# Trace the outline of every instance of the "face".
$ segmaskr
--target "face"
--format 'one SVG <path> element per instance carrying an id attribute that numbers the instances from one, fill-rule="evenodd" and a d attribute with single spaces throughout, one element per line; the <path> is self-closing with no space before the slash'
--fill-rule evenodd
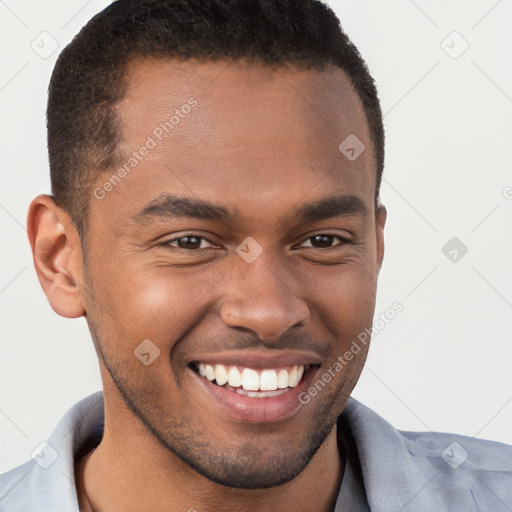
<path id="1" fill-rule="evenodd" d="M 160 444 L 207 478 L 224 485 L 242 488 L 272 487 L 298 476 L 331 431 L 360 374 L 366 355 L 366 346 L 337 372 L 336 362 L 373 319 L 377 276 L 383 253 L 382 233 L 386 212 L 375 207 L 375 171 L 369 133 L 359 99 L 341 69 L 319 71 L 263 67 L 256 64 L 174 62 L 169 60 L 137 62 L 130 67 L 128 93 L 117 109 L 123 136 L 124 163 L 95 182 L 91 199 L 84 302 L 88 323 L 100 357 L 104 377 L 132 412 L 133 422 L 141 422 Z M 347 158 L 337 147 L 352 133 L 367 147 L 355 160 Z M 316 383 L 317 393 L 307 393 Z"/>

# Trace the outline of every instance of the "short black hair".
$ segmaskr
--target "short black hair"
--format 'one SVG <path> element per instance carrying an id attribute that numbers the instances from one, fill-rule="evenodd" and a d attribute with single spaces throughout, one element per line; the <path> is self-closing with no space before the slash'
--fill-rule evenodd
<path id="1" fill-rule="evenodd" d="M 245 59 L 270 66 L 284 66 L 291 64 L 304 69 L 324 70 L 326 65 L 338 66 L 347 74 L 363 105 L 372 139 L 376 169 L 376 202 L 378 198 L 384 163 L 384 130 L 381 109 L 374 81 L 360 53 L 342 30 L 339 20 L 330 8 L 319 0 L 118 0 L 90 20 L 60 54 L 52 74 L 49 87 L 47 111 L 48 146 L 53 197 L 57 204 L 67 211 L 82 237 L 86 229 L 92 183 L 104 172 L 120 163 L 119 144 L 122 136 L 114 108 L 123 98 L 127 87 L 125 76 L 127 65 L 137 58 L 166 58 L 212 60 L 234 60 Z"/>

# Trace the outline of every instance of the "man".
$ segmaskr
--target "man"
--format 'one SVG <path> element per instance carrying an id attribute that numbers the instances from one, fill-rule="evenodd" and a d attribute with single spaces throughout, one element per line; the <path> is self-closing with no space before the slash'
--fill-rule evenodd
<path id="1" fill-rule="evenodd" d="M 383 259 L 386 212 L 378 197 L 385 156 L 382 117 L 374 83 L 360 55 L 341 30 L 333 12 L 316 0 L 120 0 L 92 19 L 59 57 L 51 80 L 48 105 L 48 138 L 53 196 L 39 195 L 29 207 L 28 231 L 38 277 L 54 311 L 67 318 L 86 317 L 99 360 L 104 390 L 80 402 L 61 420 L 39 457 L 0 477 L 0 511 L 338 511 L 501 511 L 512 507 L 510 446 L 445 434 L 400 432 L 350 397 L 364 364 L 369 343 L 362 335 L 372 326 L 378 273 Z"/>

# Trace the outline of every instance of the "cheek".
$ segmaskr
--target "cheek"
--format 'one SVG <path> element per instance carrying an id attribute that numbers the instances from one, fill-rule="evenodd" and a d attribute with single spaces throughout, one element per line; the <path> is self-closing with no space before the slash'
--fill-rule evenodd
<path id="1" fill-rule="evenodd" d="M 307 283 L 307 300 L 313 309 L 312 313 L 317 315 L 322 325 L 336 335 L 338 340 L 346 341 L 371 325 L 374 313 L 376 286 L 376 274 L 367 263 L 350 262 L 336 267 L 327 267 L 320 270 L 312 271 L 304 278 Z"/>
<path id="2" fill-rule="evenodd" d="M 95 295 L 99 298 L 96 302 L 106 306 L 98 311 L 98 307 L 93 309 L 102 317 L 102 326 L 108 325 L 111 333 L 117 332 L 117 339 L 123 338 L 122 344 L 126 347 L 127 336 L 130 341 L 129 345 L 132 349 L 133 343 L 149 338 L 162 350 L 169 350 L 177 339 L 192 325 L 198 322 L 214 291 L 218 291 L 217 285 L 223 276 L 220 272 L 202 272 L 199 268 L 194 271 L 185 268 L 183 272 L 164 267 L 147 269 L 131 268 L 126 264 L 121 273 L 115 275 L 111 272 L 108 279 L 99 279 L 100 285 L 95 285 Z"/>

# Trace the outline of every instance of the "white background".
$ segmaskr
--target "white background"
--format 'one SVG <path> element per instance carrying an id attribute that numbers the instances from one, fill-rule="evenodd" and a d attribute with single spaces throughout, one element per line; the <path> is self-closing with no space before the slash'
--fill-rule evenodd
<path id="1" fill-rule="evenodd" d="M 456 0 L 330 1 L 349 36 L 359 48 L 377 82 L 385 116 L 387 155 L 382 197 L 388 209 L 387 248 L 380 280 L 376 313 L 384 312 L 396 300 L 405 308 L 375 339 L 369 359 L 354 395 L 400 429 L 446 431 L 512 443 L 512 348 L 510 331 L 512 315 L 512 187 L 512 74 L 512 0 Z M 0 473 L 28 459 L 32 450 L 47 437 L 60 417 L 72 404 L 101 387 L 97 362 L 85 321 L 60 319 L 49 307 L 35 275 L 25 229 L 26 210 L 31 199 L 39 193 L 50 193 L 44 115 L 48 82 L 56 57 L 81 26 L 110 2 L 97 0 L 49 1 L 0 1 L 0 32 L 1 54 L 0 93 L 1 123 L 0 250 Z M 440 249 L 455 235 L 468 247 L 468 253 L 453 264 Z M 31 48 L 45 37 L 45 51 L 51 50 L 52 41 L 48 32 L 60 48 L 45 60 Z M 470 45 L 456 60 L 445 52 L 459 53 L 465 41 L 451 32 L 457 31 Z"/>

